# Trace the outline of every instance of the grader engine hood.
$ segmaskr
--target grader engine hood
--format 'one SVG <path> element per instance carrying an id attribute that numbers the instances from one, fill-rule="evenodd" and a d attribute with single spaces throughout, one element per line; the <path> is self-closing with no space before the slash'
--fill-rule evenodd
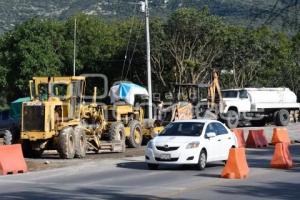
<path id="1" fill-rule="evenodd" d="M 23 103 L 22 110 L 22 120 L 21 135 L 21 139 L 28 139 L 33 141 L 38 140 L 51 138 L 55 133 L 56 132 L 52 129 L 54 128 L 51 122 L 52 114 L 51 109 L 53 106 L 48 102 L 32 101 L 34 102 L 29 102 Z"/>
<path id="2" fill-rule="evenodd" d="M 22 130 L 25 131 L 44 131 L 45 129 L 45 105 L 41 103 L 36 103 L 31 102 L 23 104 L 23 112 L 22 119 L 23 123 Z"/>

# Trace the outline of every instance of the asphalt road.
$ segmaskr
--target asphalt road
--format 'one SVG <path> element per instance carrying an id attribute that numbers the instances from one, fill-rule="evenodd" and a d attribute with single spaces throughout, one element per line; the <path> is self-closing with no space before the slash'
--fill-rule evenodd
<path id="1" fill-rule="evenodd" d="M 209 164 L 207 168 L 203 171 L 198 171 L 191 167 L 184 167 L 162 166 L 158 171 L 151 171 L 146 168 L 143 157 L 121 158 L 117 158 L 113 159 L 107 158 L 84 161 L 75 165 L 62 168 L 32 172 L 31 173 L 0 177 L 0 199 L 69 199 L 181 199 L 240 199 L 300 199 L 300 144 L 295 144 L 289 147 L 295 164 L 293 169 L 288 170 L 270 169 L 269 164 L 274 150 L 273 146 L 261 149 L 247 149 L 247 158 L 250 169 L 250 174 L 248 178 L 244 180 L 234 180 L 224 179 L 219 177 L 224 165 L 220 162 Z M 300 125 L 296 124 L 289 127 L 291 137 L 297 138 L 297 131 L 300 139 Z M 269 135 L 271 128 L 266 128 L 266 134 Z"/>

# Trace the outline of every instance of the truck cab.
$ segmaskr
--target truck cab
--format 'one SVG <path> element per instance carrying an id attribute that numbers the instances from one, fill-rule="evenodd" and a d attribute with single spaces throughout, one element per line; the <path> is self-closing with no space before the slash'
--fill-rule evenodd
<path id="1" fill-rule="evenodd" d="M 229 90 L 222 90 L 222 95 L 225 106 L 223 112 L 226 113 L 230 110 L 234 110 L 238 112 L 238 113 L 245 112 L 250 112 L 251 108 L 251 102 L 250 97 L 246 89 L 231 89 Z"/>
<path id="2" fill-rule="evenodd" d="M 221 118 L 226 122 L 227 126 L 231 128 L 235 128 L 241 121 L 250 121 L 253 125 L 258 126 L 262 126 L 269 122 L 274 122 L 278 126 L 285 126 L 289 124 L 291 114 L 295 120 L 299 112 L 300 105 L 297 101 L 297 95 L 288 88 L 241 88 L 239 89 L 232 89 L 222 90 L 223 100 L 225 105 L 224 109 L 221 113 Z"/>

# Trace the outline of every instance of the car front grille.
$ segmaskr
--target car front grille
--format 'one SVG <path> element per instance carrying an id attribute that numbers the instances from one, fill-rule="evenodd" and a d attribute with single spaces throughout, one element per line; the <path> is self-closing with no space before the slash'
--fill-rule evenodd
<path id="1" fill-rule="evenodd" d="M 45 123 L 44 124 L 45 118 L 45 107 L 43 106 L 24 106 L 23 115 L 23 131 L 44 131 L 44 127 Z"/>
<path id="2" fill-rule="evenodd" d="M 160 159 L 162 158 L 155 157 L 156 162 L 157 161 L 170 162 L 174 162 L 178 161 L 179 158 L 173 158 L 166 160 L 168 159 Z"/>
<path id="3" fill-rule="evenodd" d="M 168 151 L 174 151 L 178 149 L 180 147 L 168 147 L 160 146 L 156 146 L 157 151 L 158 150 L 167 152 Z"/>

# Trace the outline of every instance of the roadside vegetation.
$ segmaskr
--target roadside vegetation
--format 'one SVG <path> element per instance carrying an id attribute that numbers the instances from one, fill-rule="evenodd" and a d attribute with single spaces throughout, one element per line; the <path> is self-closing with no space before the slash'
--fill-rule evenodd
<path id="1" fill-rule="evenodd" d="M 242 27 L 228 24 L 220 17 L 211 14 L 207 8 L 201 10 L 182 8 L 173 13 L 167 18 L 151 18 L 151 38 L 153 85 L 155 92 L 168 92 L 170 82 L 187 83 L 206 83 L 210 78 L 210 72 L 214 67 L 221 72 L 221 84 L 223 88 L 252 86 L 257 87 L 288 87 L 300 97 L 300 32 L 292 35 L 272 30 L 266 27 L 253 28 L 249 29 Z M 0 104 L 4 105 L 8 102 L 19 97 L 28 96 L 28 80 L 35 76 L 49 76 L 72 75 L 73 55 L 73 40 L 74 20 L 75 16 L 78 22 L 77 33 L 77 52 L 76 63 L 77 75 L 84 73 L 102 73 L 107 75 L 111 83 L 118 80 L 129 80 L 144 85 L 146 84 L 145 39 L 143 19 L 136 17 L 120 20 L 106 20 L 93 16 L 79 14 L 64 21 L 49 19 L 33 18 L 17 26 L 12 30 L 0 36 Z"/>

